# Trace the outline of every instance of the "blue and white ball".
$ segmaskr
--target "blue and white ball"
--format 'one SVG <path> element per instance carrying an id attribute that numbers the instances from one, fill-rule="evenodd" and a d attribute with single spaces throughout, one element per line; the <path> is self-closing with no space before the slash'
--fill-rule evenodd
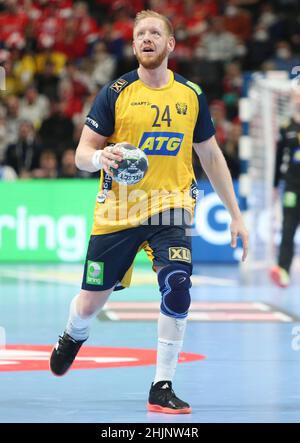
<path id="1" fill-rule="evenodd" d="M 121 184 L 128 185 L 132 185 L 137 183 L 143 179 L 148 169 L 148 160 L 146 154 L 140 149 L 130 144 L 123 144 L 120 148 L 123 157 L 122 161 L 117 161 L 119 168 L 110 168 L 113 175 L 113 179 L 117 182 Z"/>

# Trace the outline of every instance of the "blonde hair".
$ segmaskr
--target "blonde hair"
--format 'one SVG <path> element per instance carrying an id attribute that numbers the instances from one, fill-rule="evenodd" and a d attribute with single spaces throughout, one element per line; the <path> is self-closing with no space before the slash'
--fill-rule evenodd
<path id="1" fill-rule="evenodd" d="M 165 25 L 165 27 L 169 36 L 173 36 L 174 35 L 174 31 L 173 26 L 169 19 L 165 16 L 154 11 L 149 9 L 147 10 L 143 10 L 137 13 L 135 19 L 134 24 L 134 28 L 136 27 L 141 20 L 148 18 L 155 18 L 159 19 L 163 21 Z"/>

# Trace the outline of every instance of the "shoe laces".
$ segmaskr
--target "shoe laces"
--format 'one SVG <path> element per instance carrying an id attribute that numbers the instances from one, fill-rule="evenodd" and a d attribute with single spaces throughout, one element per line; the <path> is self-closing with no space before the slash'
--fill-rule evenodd
<path id="1" fill-rule="evenodd" d="M 66 337 L 64 334 L 63 336 L 59 336 L 59 341 L 58 351 L 62 354 L 64 354 L 68 356 L 72 356 L 70 354 L 78 353 L 77 352 L 78 349 L 81 345 L 81 343 L 77 342 L 70 337 Z"/>
<path id="2" fill-rule="evenodd" d="M 164 401 L 168 401 L 172 399 L 177 399 L 176 395 L 174 391 L 171 386 L 167 388 L 159 388 L 157 389 L 157 393 L 162 400 Z"/>

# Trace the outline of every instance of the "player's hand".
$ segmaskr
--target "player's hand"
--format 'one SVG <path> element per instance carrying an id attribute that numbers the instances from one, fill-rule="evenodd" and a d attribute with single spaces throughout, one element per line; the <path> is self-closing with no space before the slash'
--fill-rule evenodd
<path id="1" fill-rule="evenodd" d="M 233 218 L 230 226 L 231 234 L 231 247 L 235 248 L 237 245 L 237 238 L 240 237 L 242 241 L 243 246 L 243 250 L 242 261 L 245 261 L 246 258 L 248 253 L 248 242 L 249 237 L 248 232 L 244 224 L 244 222 L 241 216 L 238 218 L 234 219 Z"/>
<path id="2" fill-rule="evenodd" d="M 117 143 L 117 144 L 109 146 L 107 146 L 103 149 L 101 157 L 101 161 L 103 170 L 109 175 L 112 176 L 112 172 L 110 170 L 111 167 L 117 169 L 118 165 L 116 161 L 122 161 L 123 158 L 122 153 L 120 148 L 122 144 L 123 143 Z"/>

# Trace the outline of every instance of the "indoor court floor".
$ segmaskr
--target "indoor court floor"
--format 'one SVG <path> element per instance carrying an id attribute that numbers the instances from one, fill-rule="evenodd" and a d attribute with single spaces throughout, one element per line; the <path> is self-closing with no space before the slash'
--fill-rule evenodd
<path id="1" fill-rule="evenodd" d="M 283 290 L 271 285 L 265 271 L 258 270 L 247 274 L 247 280 L 240 279 L 237 266 L 212 265 L 194 265 L 193 286 L 191 290 L 193 301 L 183 349 L 174 382 L 174 388 L 177 395 L 191 404 L 193 411 L 191 415 L 168 415 L 147 412 L 146 405 L 149 388 L 154 376 L 156 340 L 156 320 L 159 310 L 160 296 L 156 287 L 155 274 L 147 267 L 135 268 L 132 287 L 113 294 L 103 312 L 95 319 L 89 340 L 81 350 L 73 369 L 61 378 L 53 377 L 48 368 L 49 353 L 66 323 L 69 304 L 79 287 L 82 267 L 78 265 L 0 265 L 0 386 L 0 422 L 81 422 L 104 423 L 185 423 L 220 422 L 300 422 L 300 264 L 295 262 L 292 287 Z"/>

